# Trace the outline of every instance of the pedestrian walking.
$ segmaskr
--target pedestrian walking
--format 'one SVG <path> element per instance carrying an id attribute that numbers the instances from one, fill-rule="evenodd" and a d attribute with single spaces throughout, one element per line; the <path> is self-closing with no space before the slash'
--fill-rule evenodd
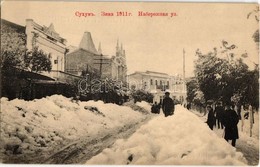
<path id="1" fill-rule="evenodd" d="M 151 113 L 156 113 L 156 103 L 158 102 L 156 102 L 152 105 L 151 109 Z"/>
<path id="2" fill-rule="evenodd" d="M 238 133 L 238 129 L 237 125 L 239 121 L 239 118 L 237 114 L 231 107 L 232 105 L 229 103 L 227 103 L 225 109 L 224 116 L 223 114 L 223 119 L 222 121 L 225 128 L 224 133 L 225 131 L 225 133 L 224 137 L 227 142 L 230 140 L 232 140 L 232 146 L 234 146 L 235 148 L 236 141 L 239 137 Z"/>
<path id="3" fill-rule="evenodd" d="M 216 117 L 216 123 L 219 130 L 220 128 L 223 129 L 222 118 L 223 120 L 224 109 L 221 102 L 218 102 L 216 105 L 214 112 L 214 114 Z"/>
<path id="4" fill-rule="evenodd" d="M 160 103 L 156 105 L 156 113 L 159 114 L 160 114 L 161 103 L 160 105 Z"/>
<path id="5" fill-rule="evenodd" d="M 151 109 L 151 113 L 159 114 L 160 112 L 160 106 L 159 103 L 158 105 L 156 101 L 152 106 Z"/>
<path id="6" fill-rule="evenodd" d="M 166 91 L 165 96 L 162 102 L 162 109 L 165 116 L 166 117 L 172 115 L 173 115 L 175 107 L 174 104 L 173 100 L 169 97 L 170 93 L 168 91 L 167 93 Z"/>
<path id="7" fill-rule="evenodd" d="M 206 110 L 208 113 L 207 121 L 206 122 L 211 130 L 213 130 L 213 126 L 215 125 L 215 118 L 213 110 L 211 106 L 207 106 L 206 109 Z"/>

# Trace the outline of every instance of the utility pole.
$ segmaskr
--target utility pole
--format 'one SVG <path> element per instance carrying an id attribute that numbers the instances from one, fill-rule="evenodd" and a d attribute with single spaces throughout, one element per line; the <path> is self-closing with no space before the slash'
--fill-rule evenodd
<path id="1" fill-rule="evenodd" d="M 186 101 L 186 89 L 184 88 L 186 88 L 185 73 L 185 51 L 183 47 L 183 93 L 184 97 L 183 95 L 183 100 L 182 100 L 184 104 Z"/>
<path id="2" fill-rule="evenodd" d="M 91 82 L 91 74 L 89 72 L 89 65 L 87 63 L 86 74 L 86 80 L 90 82 Z"/>
<path id="3" fill-rule="evenodd" d="M 183 48 L 183 82 L 185 79 L 185 50 Z"/>
<path id="4" fill-rule="evenodd" d="M 107 59 L 103 59 L 103 54 L 101 54 L 100 57 L 100 59 L 93 59 L 96 60 L 101 61 L 98 63 L 93 63 L 95 64 L 99 64 L 100 66 L 100 79 L 102 76 L 102 65 L 105 64 L 110 64 L 106 62 L 103 62 L 103 60 L 109 60 Z"/>

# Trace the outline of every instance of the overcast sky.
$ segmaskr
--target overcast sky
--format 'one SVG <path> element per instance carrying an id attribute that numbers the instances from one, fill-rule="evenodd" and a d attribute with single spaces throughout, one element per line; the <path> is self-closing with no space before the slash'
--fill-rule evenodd
<path id="1" fill-rule="evenodd" d="M 110 55 L 115 55 L 115 50 L 117 39 L 122 42 L 125 49 L 128 68 L 128 74 L 138 71 L 144 71 L 148 70 L 168 73 L 172 75 L 178 73 L 182 74 L 182 66 L 183 48 L 186 52 L 186 77 L 193 76 L 195 52 L 198 47 L 205 53 L 221 45 L 221 41 L 225 40 L 238 46 L 236 53 L 241 53 L 248 52 L 249 57 L 246 61 L 251 67 L 253 62 L 258 62 L 258 52 L 252 37 L 257 28 L 257 22 L 253 17 L 247 20 L 247 14 L 255 9 L 257 4 L 207 3 L 157 3 L 137 2 L 133 3 L 127 2 L 116 3 L 106 2 L 28 2 L 5 1 L 2 5 L 1 16 L 2 18 L 21 25 L 25 25 L 25 19 L 30 18 L 39 24 L 49 26 L 52 22 L 56 31 L 63 37 L 67 39 L 69 45 L 78 46 L 84 32 L 87 31 L 91 32 L 96 48 L 98 48 L 98 43 L 101 42 L 103 54 Z M 177 13 L 177 17 L 142 17 L 138 16 L 138 11 L 149 12 L 173 12 Z M 101 12 L 119 12 L 117 11 L 131 12 L 133 16 L 123 17 L 109 17 L 101 16 Z M 78 11 L 83 12 L 93 13 L 97 16 L 91 17 L 77 17 L 74 13 Z"/>

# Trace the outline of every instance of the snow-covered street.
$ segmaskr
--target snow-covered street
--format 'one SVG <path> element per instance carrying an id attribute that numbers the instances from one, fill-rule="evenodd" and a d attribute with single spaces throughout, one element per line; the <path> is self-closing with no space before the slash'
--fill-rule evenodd
<path id="1" fill-rule="evenodd" d="M 31 101 L 17 100 L 8 101 L 5 97 L 1 99 L 1 145 L 0 160 L 4 163 L 79 163 L 98 153 L 104 148 L 113 143 L 113 141 L 120 137 L 125 137 L 134 132 L 137 127 L 153 116 L 145 110 L 141 112 L 132 109 L 126 106 L 119 106 L 115 104 L 105 104 L 101 101 L 96 102 L 92 101 L 84 102 L 77 102 L 71 99 L 58 95 Z M 145 106 L 147 104 L 137 103 L 137 105 Z"/>
<path id="2" fill-rule="evenodd" d="M 258 165 L 259 161 L 259 115 L 260 114 L 256 113 L 254 115 L 254 121 L 255 121 L 252 128 L 252 137 L 250 137 L 250 120 L 248 119 L 244 119 L 243 129 L 242 126 L 242 121 L 240 120 L 238 124 L 239 135 L 239 139 L 237 141 L 236 147 L 238 151 L 242 152 L 245 158 L 247 159 L 248 165 Z M 207 115 L 202 116 L 204 115 L 203 114 L 193 110 L 190 112 L 192 112 L 198 116 L 201 120 L 203 122 L 205 122 L 207 118 Z M 215 127 L 213 128 L 214 132 L 221 138 L 223 138 L 223 129 L 218 129 Z"/>
<path id="3" fill-rule="evenodd" d="M 31 101 L 17 100 L 8 101 L 5 97 L 1 99 L 1 150 L 0 155 L 2 163 L 33 163 L 56 164 L 117 164 L 124 165 L 128 164 L 163 165 L 241 165 L 254 164 L 259 161 L 256 154 L 251 154 L 253 150 L 258 151 L 258 134 L 254 128 L 253 139 L 247 136 L 247 128 L 241 133 L 238 142 L 237 149 L 233 147 L 222 138 L 223 130 L 210 130 L 205 121 L 205 116 L 201 117 L 177 104 L 174 116 L 166 117 L 162 114 L 150 114 L 150 106 L 147 102 L 127 103 L 123 106 L 108 103 L 106 104 L 101 101 L 91 101 L 85 102 L 77 101 L 58 95 L 54 95 L 49 97 Z M 258 127 L 258 118 L 255 123 Z M 255 158 L 254 162 L 250 161 Z"/>
<path id="4" fill-rule="evenodd" d="M 165 118 L 162 114 L 154 118 L 139 129 L 128 139 L 120 139 L 111 147 L 106 149 L 101 153 L 86 162 L 86 164 L 129 164 L 168 165 L 172 164 L 177 165 L 244 165 L 247 163 L 243 155 L 234 148 L 223 139 L 219 137 L 212 131 L 208 128 L 207 124 L 203 123 L 197 116 L 181 106 L 177 106 L 175 114 L 173 116 Z"/>

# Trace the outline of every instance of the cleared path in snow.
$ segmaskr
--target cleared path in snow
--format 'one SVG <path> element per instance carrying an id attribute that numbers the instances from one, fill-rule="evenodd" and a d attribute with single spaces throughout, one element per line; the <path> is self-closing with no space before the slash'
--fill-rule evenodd
<path id="1" fill-rule="evenodd" d="M 242 152 L 246 159 L 247 159 L 248 163 L 248 165 L 254 165 L 254 166 L 259 164 L 259 149 L 258 149 L 254 146 L 250 145 L 246 145 L 244 141 L 239 140 L 237 143 L 237 147 L 236 145 L 238 151 Z"/>
<path id="2" fill-rule="evenodd" d="M 242 152 L 244 156 L 247 160 L 247 164 L 250 165 L 258 165 L 259 159 L 259 149 L 258 140 L 252 137 L 249 137 L 249 134 L 244 134 L 243 132 L 239 131 L 239 138 L 236 142 L 236 147 L 237 151 Z M 221 138 L 223 138 L 223 129 L 217 129 L 214 127 L 213 131 Z M 229 142 L 231 142 L 230 140 Z"/>
<path id="3" fill-rule="evenodd" d="M 249 137 L 249 134 L 244 132 L 241 132 L 241 121 L 240 121 L 238 126 L 239 130 L 239 138 L 236 143 L 236 147 L 237 151 L 242 152 L 247 161 L 247 164 L 250 165 L 258 165 L 259 161 L 259 145 L 257 137 L 259 135 L 257 135 L 253 137 Z M 213 131 L 221 138 L 223 138 L 223 129 L 216 129 L 216 127 L 214 127 Z M 201 116 L 203 115 L 198 112 L 194 111 L 191 111 L 200 118 L 202 122 L 205 122 L 206 120 L 206 116 Z M 254 128 L 257 128 L 258 126 L 258 117 L 259 116 L 255 115 L 255 123 Z M 245 120 L 245 124 L 248 124 L 249 120 Z M 253 133 L 258 133 L 257 130 Z"/>
<path id="4" fill-rule="evenodd" d="M 149 120 L 154 116 L 150 115 L 147 115 L 147 117 L 137 124 L 134 124 L 126 125 L 122 128 L 115 129 L 106 134 L 96 134 L 96 137 L 90 136 L 92 137 L 83 138 L 64 147 L 59 150 L 46 159 L 45 159 L 39 163 L 48 164 L 80 164 L 84 163 L 92 157 L 96 155 L 101 152 L 102 152 L 103 149 L 107 148 L 113 144 L 117 139 L 123 139 L 127 138 L 135 132 L 138 128 Z"/>

